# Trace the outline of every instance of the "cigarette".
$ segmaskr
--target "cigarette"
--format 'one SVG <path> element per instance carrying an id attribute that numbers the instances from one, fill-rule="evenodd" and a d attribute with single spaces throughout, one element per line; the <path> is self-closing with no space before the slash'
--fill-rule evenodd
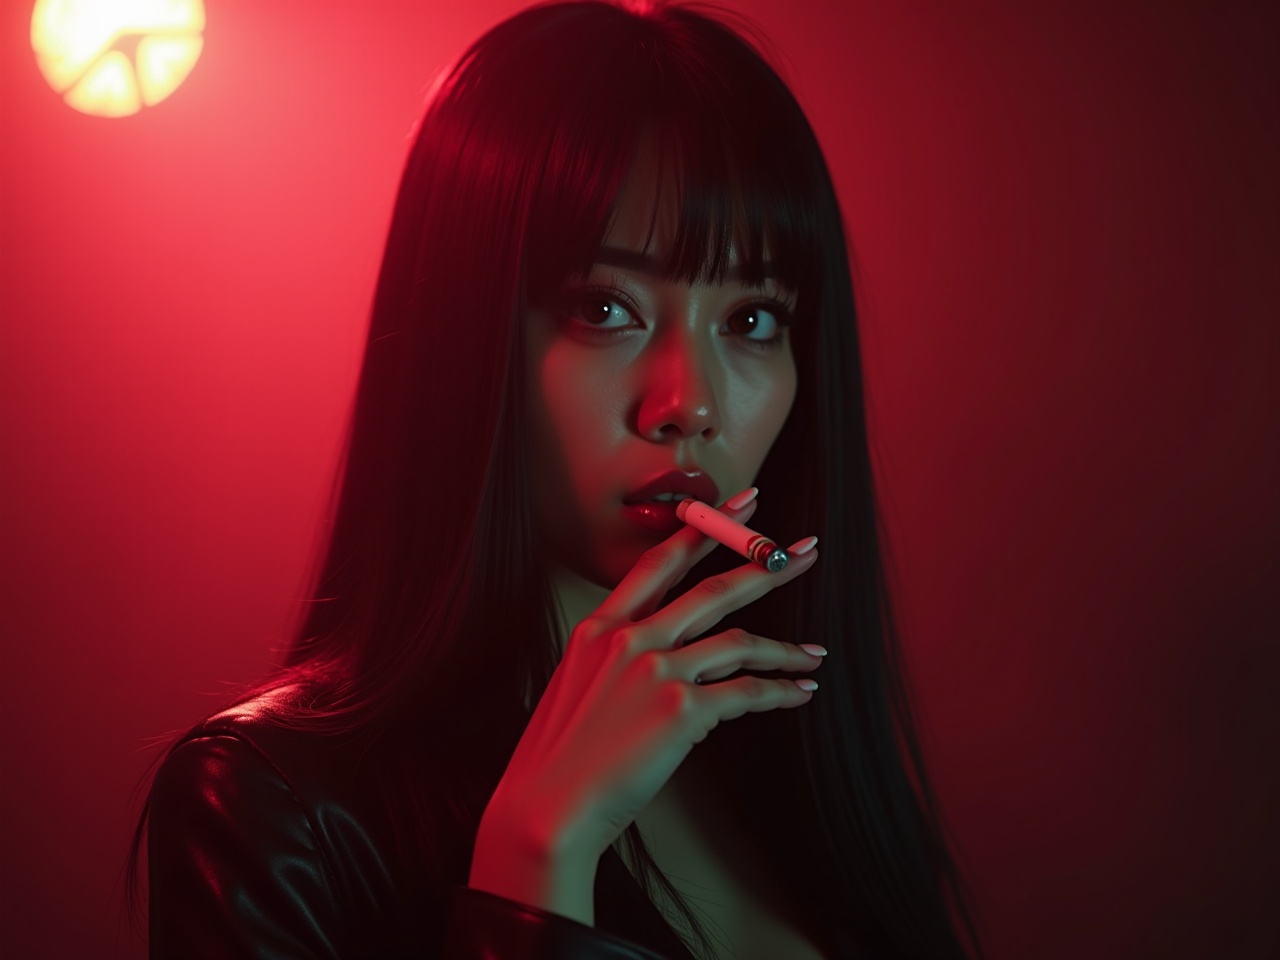
<path id="1" fill-rule="evenodd" d="M 771 572 L 778 572 L 784 569 L 788 561 L 786 552 L 778 548 L 775 542 L 732 519 L 722 512 L 696 499 L 685 499 L 676 506 L 676 515 L 681 521 L 699 530 L 753 562 Z"/>

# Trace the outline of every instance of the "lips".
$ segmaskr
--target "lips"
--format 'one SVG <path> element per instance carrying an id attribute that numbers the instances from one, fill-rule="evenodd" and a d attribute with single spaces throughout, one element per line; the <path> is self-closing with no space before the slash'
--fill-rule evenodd
<path id="1" fill-rule="evenodd" d="M 691 471 L 670 470 L 653 478 L 624 496 L 623 503 L 634 504 L 649 501 L 662 494 L 673 494 L 675 500 L 691 497 L 712 506 L 717 506 L 720 496 L 718 486 L 709 476 L 700 471 Z"/>

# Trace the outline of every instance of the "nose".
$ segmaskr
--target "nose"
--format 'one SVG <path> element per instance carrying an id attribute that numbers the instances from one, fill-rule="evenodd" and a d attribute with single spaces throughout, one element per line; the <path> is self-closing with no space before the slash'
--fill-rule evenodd
<path id="1" fill-rule="evenodd" d="M 713 439 L 721 429 L 720 414 L 715 385 L 708 374 L 718 360 L 704 357 L 697 341 L 701 333 L 686 323 L 677 328 L 671 324 L 646 358 L 641 373 L 641 400 L 637 416 L 637 427 L 642 436 L 655 442 L 666 442 L 673 434 L 680 438 L 702 437 L 705 441 Z"/>

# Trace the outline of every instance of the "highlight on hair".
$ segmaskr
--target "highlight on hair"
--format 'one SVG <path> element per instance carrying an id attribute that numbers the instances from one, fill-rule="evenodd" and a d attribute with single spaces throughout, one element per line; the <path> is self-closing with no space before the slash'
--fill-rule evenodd
<path id="1" fill-rule="evenodd" d="M 748 839 L 783 885 L 852 929 L 859 944 L 874 957 L 963 958 L 962 926 L 974 956 L 982 955 L 968 894 L 926 775 L 892 609 L 888 550 L 874 488 L 849 252 L 830 175 L 814 132 L 749 23 L 712 4 L 584 2 L 534 5 L 492 28 L 465 52 L 434 91 L 414 134 L 388 232 L 356 395 L 310 600 L 279 668 L 236 700 L 287 687 L 276 721 L 362 744 L 407 850 L 438 868 L 433 879 L 440 897 L 467 878 L 469 846 L 447 847 L 434 820 L 446 811 L 473 829 L 557 663 L 556 603 L 539 543 L 527 484 L 530 444 L 525 418 L 524 317 L 592 263 L 634 157 L 656 149 L 678 199 L 678 229 L 663 273 L 669 278 L 717 280 L 733 243 L 750 282 L 761 278 L 766 249 L 775 274 L 799 295 L 791 341 L 797 369 L 796 403 L 759 475 L 758 529 L 820 536 L 824 555 L 814 571 L 716 625 L 829 648 L 820 693 L 804 709 L 745 715 L 717 728 L 694 752 L 716 775 L 716 800 L 759 829 Z M 713 957 L 710 937 L 694 910 L 657 868 L 634 823 L 620 838 L 647 894 L 659 888 L 680 913 L 691 950 Z M 679 591 L 740 561 L 716 550 L 689 573 Z M 133 840 L 127 893 L 137 906 L 137 859 L 148 811 L 144 805 Z M 431 783 L 417 776 L 424 750 L 433 757 Z"/>

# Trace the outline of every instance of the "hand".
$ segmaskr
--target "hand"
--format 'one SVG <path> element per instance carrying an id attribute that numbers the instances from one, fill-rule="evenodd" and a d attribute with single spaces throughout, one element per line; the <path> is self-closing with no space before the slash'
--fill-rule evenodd
<path id="1" fill-rule="evenodd" d="M 694 681 L 720 679 L 743 669 L 809 671 L 823 661 L 793 645 L 731 629 L 684 647 L 730 613 L 797 578 L 816 563 L 817 550 L 791 558 L 785 569 L 775 575 L 750 562 L 706 580 L 657 611 L 662 597 L 719 544 L 694 528 L 686 527 L 644 553 L 602 605 L 573 629 L 563 656 L 535 710 L 486 811 L 522 826 L 517 832 L 534 839 L 555 859 L 594 863 L 666 783 L 693 747 L 722 721 L 753 712 L 801 706 L 814 696 L 789 680 L 744 676 L 721 683 L 700 686 Z M 756 510 L 755 500 L 739 510 L 719 508 L 743 524 Z"/>

